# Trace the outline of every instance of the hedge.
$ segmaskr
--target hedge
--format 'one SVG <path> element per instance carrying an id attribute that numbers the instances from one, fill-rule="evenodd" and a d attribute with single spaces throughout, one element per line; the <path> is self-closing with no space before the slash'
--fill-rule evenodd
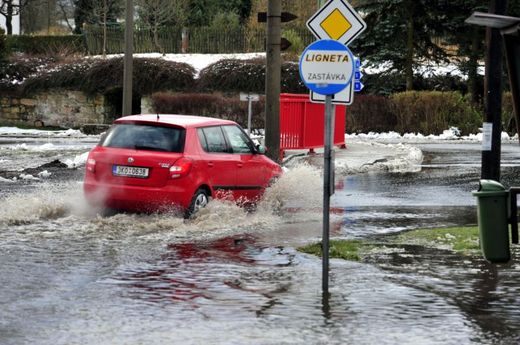
<path id="1" fill-rule="evenodd" d="M 397 119 L 395 113 L 392 109 L 391 100 L 387 97 L 384 96 L 356 94 L 354 103 L 347 107 L 346 127 L 347 133 L 387 132 L 396 130 Z"/>
<path id="2" fill-rule="evenodd" d="M 0 64 L 0 91 L 8 91 L 13 92 L 17 91 L 20 85 L 25 80 L 38 73 L 42 68 L 41 66 L 49 66 L 55 64 L 55 59 L 46 57 L 31 58 L 15 56 L 8 59 L 8 63 L 4 63 Z"/>
<path id="3" fill-rule="evenodd" d="M 51 36 L 41 36 L 19 35 L 11 35 L 7 37 L 7 46 L 11 52 L 17 52 L 35 55 L 69 55 L 77 53 L 86 54 L 86 47 L 83 35 Z"/>
<path id="4" fill-rule="evenodd" d="M 161 92 L 152 94 L 152 104 L 156 112 L 161 113 L 195 115 L 217 117 L 234 121 L 238 123 L 245 128 L 247 127 L 248 111 L 248 102 L 240 101 L 238 95 L 228 97 L 219 93 L 199 93 L 179 94 L 173 93 Z M 265 124 L 265 98 L 260 96 L 260 101 L 252 103 L 252 128 L 264 128 Z"/>
<path id="5" fill-rule="evenodd" d="M 6 38 L 5 31 L 4 29 L 0 27 L 0 62 L 3 62 L 7 56 L 7 51 Z"/>
<path id="6" fill-rule="evenodd" d="M 462 134 L 476 133 L 482 124 L 482 115 L 475 109 L 470 104 L 459 92 L 420 91 L 410 91 L 408 92 L 398 93 L 391 96 L 392 110 L 395 114 L 397 119 L 396 130 L 401 133 L 409 132 L 435 134 L 439 134 L 450 127 L 458 127 Z"/>
<path id="7" fill-rule="evenodd" d="M 79 90 L 89 94 L 104 93 L 115 88 L 123 88 L 123 58 L 112 58 L 110 59 L 83 59 L 56 66 L 48 71 L 28 78 L 22 85 L 22 94 L 28 94 L 55 88 Z M 133 93 L 142 95 L 164 90 L 188 91 L 194 89 L 194 76 L 195 70 L 188 64 L 149 58 L 134 58 L 133 69 Z"/>
<path id="8" fill-rule="evenodd" d="M 217 62 L 203 69 L 200 73 L 198 84 L 199 90 L 202 92 L 218 91 L 223 92 L 250 92 L 265 93 L 265 74 L 266 64 L 265 59 L 239 60 L 237 59 L 225 59 Z M 306 93 L 308 90 L 301 81 L 297 64 L 292 62 L 285 62 L 282 64 L 281 77 L 281 92 L 294 93 Z"/>
<path id="9" fill-rule="evenodd" d="M 222 60 L 207 67 L 201 71 L 199 79 L 195 80 L 195 71 L 190 65 L 154 58 L 134 58 L 134 89 L 136 93 L 147 94 L 160 91 L 235 92 L 250 92 L 265 93 L 265 59 L 249 60 Z M 94 58 L 83 58 L 69 59 L 65 62 L 49 57 L 45 62 L 40 58 L 25 58 L 22 64 L 12 61 L 9 73 L 0 73 L 0 89 L 12 87 L 14 78 L 19 81 L 24 80 L 21 91 L 23 95 L 55 88 L 68 88 L 84 91 L 90 94 L 98 92 L 102 93 L 109 89 L 122 86 L 123 66 L 123 59 L 119 57 L 106 59 Z M 309 92 L 300 80 L 297 63 L 285 62 L 282 66 L 281 92 L 298 93 L 304 93 Z M 25 68 L 25 63 L 31 66 L 40 63 L 42 72 L 38 73 L 33 69 Z"/>
<path id="10" fill-rule="evenodd" d="M 402 134 L 409 133 L 438 134 L 451 127 L 458 127 L 463 135 L 478 133 L 483 121 L 483 113 L 481 109 L 477 109 L 472 106 L 470 100 L 458 92 L 420 91 L 396 93 L 390 97 L 371 95 L 356 95 L 354 103 L 347 107 L 347 113 L 346 128 L 348 133 L 359 133 L 395 131 Z M 512 113 L 510 93 L 505 93 L 503 99 L 503 109 L 504 129 L 507 129 L 507 125 Z M 514 124 L 509 128 L 510 132 L 515 131 Z"/>

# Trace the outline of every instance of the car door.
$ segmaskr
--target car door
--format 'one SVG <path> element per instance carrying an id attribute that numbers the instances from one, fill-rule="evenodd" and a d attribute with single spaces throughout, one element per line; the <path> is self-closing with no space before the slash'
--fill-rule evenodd
<path id="1" fill-rule="evenodd" d="M 236 184 L 236 172 L 239 158 L 232 154 L 221 127 L 219 126 L 211 126 L 198 129 L 198 134 L 201 145 L 204 151 L 202 155 L 203 166 L 205 167 L 210 184 L 216 193 L 215 197 L 220 198 L 235 197 L 234 193 Z"/>
<path id="2" fill-rule="evenodd" d="M 268 182 L 266 168 L 261 155 L 255 154 L 254 145 L 249 137 L 240 126 L 232 125 L 224 125 L 223 129 L 230 147 L 237 160 L 236 165 L 236 194 L 241 197 L 244 197 L 250 200 L 257 198 L 262 190 Z"/>

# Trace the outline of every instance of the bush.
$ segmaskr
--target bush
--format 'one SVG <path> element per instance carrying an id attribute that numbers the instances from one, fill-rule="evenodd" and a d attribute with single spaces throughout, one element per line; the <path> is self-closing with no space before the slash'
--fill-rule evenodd
<path id="1" fill-rule="evenodd" d="M 305 86 L 300 77 L 298 63 L 290 62 L 286 62 L 282 64 L 281 81 L 281 92 L 290 93 L 309 93 L 309 89 Z"/>
<path id="2" fill-rule="evenodd" d="M 203 69 L 200 73 L 198 84 L 199 90 L 203 92 L 213 91 L 230 92 L 250 92 L 265 93 L 265 59 L 260 59 L 246 60 L 226 59 L 215 63 Z M 306 93 L 308 90 L 301 81 L 300 78 L 297 64 L 290 62 L 286 62 L 282 64 L 281 87 L 281 92 L 294 93 Z"/>
<path id="3" fill-rule="evenodd" d="M 82 35 L 50 36 L 11 35 L 7 40 L 9 49 L 14 52 L 24 53 L 34 55 L 61 55 L 84 54 L 86 53 L 86 46 Z"/>
<path id="4" fill-rule="evenodd" d="M 225 30 L 231 30 L 229 29 L 235 30 L 240 28 L 240 18 L 237 13 L 231 12 L 220 11 L 216 13 L 211 22 L 210 27 L 214 29 L 219 30 L 222 32 L 225 32 Z"/>
<path id="5" fill-rule="evenodd" d="M 0 26 L 0 62 L 6 61 L 5 60 L 6 58 L 8 54 L 7 55 L 6 37 L 4 29 L 3 30 Z"/>
<path id="6" fill-rule="evenodd" d="M 397 93 L 389 97 L 372 95 L 356 95 L 355 102 L 347 108 L 346 132 L 359 133 L 396 131 L 402 134 L 408 133 L 439 134 L 451 127 L 457 127 L 461 130 L 462 134 L 477 133 L 482 121 L 481 111 L 472 107 L 469 101 L 458 92 L 419 91 Z"/>
<path id="7" fill-rule="evenodd" d="M 354 103 L 347 107 L 346 128 L 347 132 L 352 133 L 384 132 L 395 131 L 397 122 L 395 113 L 392 110 L 390 98 L 384 96 L 370 95 L 356 95 Z"/>
<path id="8" fill-rule="evenodd" d="M 0 64 L 0 90 L 5 91 L 10 91 L 15 92 L 21 83 L 35 75 L 42 69 L 49 69 L 45 66 L 49 66 L 55 63 L 54 58 L 29 58 L 20 56 L 15 54 L 8 59 L 8 63 Z"/>
<path id="9" fill-rule="evenodd" d="M 220 94 L 199 94 L 195 93 L 189 94 L 177 94 L 160 92 L 152 95 L 152 103 L 155 111 L 159 113 L 163 113 L 193 115 L 216 117 L 235 121 L 245 128 L 247 127 L 248 106 L 247 102 L 240 101 L 238 96 L 234 97 L 226 97 Z M 261 96 L 260 101 L 252 103 L 252 128 L 264 128 L 265 106 L 265 99 Z"/>
<path id="10" fill-rule="evenodd" d="M 27 78 L 22 85 L 21 93 L 25 95 L 41 91 L 45 91 L 53 89 L 62 89 L 81 90 L 81 86 L 87 78 L 87 75 L 95 60 L 77 60 L 64 64 L 58 63 L 49 65 L 45 72 L 38 73 Z"/>
<path id="11" fill-rule="evenodd" d="M 29 78 L 23 85 L 23 93 L 26 94 L 56 88 L 79 90 L 88 94 L 105 93 L 109 90 L 123 86 L 123 58 L 114 58 L 112 59 L 82 59 L 59 65 L 47 72 Z M 194 70 L 189 64 L 168 61 L 160 59 L 135 58 L 133 66 L 133 93 L 142 95 L 164 90 L 191 90 L 194 86 Z"/>
<path id="12" fill-rule="evenodd" d="M 459 92 L 450 92 L 428 91 L 422 92 L 412 91 L 394 94 L 390 97 L 393 111 L 397 118 L 396 130 L 401 133 L 412 132 L 430 134 L 439 134 L 450 127 L 457 127 L 461 130 L 462 134 L 476 133 L 482 122 L 481 116 L 465 99 Z"/>
<path id="13" fill-rule="evenodd" d="M 265 61 L 261 59 L 247 60 L 225 59 L 210 65 L 203 69 L 200 73 L 198 84 L 200 91 L 207 91 L 240 92 L 240 91 L 249 92 L 263 92 L 265 89 Z"/>
<path id="14" fill-rule="evenodd" d="M 288 29 L 290 30 L 284 30 L 282 36 L 284 38 L 291 42 L 291 46 L 286 50 L 285 49 L 284 53 L 296 58 L 300 55 L 301 55 L 305 47 L 304 43 L 302 39 L 296 30 L 292 29 Z"/>

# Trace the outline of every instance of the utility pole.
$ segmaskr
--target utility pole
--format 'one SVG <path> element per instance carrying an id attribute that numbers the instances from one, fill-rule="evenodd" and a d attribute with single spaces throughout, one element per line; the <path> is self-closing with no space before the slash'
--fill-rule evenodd
<path id="1" fill-rule="evenodd" d="M 491 148 L 485 146 L 483 142 L 481 179 L 491 179 L 500 182 L 501 139 L 502 124 L 501 122 L 502 100 L 502 87 L 501 83 L 502 75 L 502 62 L 503 54 L 501 33 L 499 29 L 487 27 L 486 32 L 485 87 L 484 85 L 485 102 L 484 129 L 491 127 Z M 490 0 L 489 13 L 501 15 L 505 14 L 507 7 L 507 0 Z M 486 139 L 486 134 L 484 130 L 484 142 Z"/>
<path id="2" fill-rule="evenodd" d="M 280 101 L 281 61 L 280 47 L 281 39 L 281 1 L 277 0 L 268 0 L 267 19 L 266 64 L 266 80 L 265 84 L 266 90 L 265 139 L 265 145 L 269 148 L 267 155 L 275 161 L 280 161 Z"/>
<path id="3" fill-rule="evenodd" d="M 123 97 L 122 116 L 132 115 L 132 100 L 133 54 L 133 0 L 126 0 L 125 33 L 125 42 L 124 65 L 123 88 Z"/>

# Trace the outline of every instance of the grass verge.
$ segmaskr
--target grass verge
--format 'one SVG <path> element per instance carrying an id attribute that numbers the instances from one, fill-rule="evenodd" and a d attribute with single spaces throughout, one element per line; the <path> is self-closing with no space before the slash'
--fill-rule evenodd
<path id="1" fill-rule="evenodd" d="M 372 253 L 376 253 L 386 250 L 388 245 L 396 246 L 407 245 L 415 245 L 446 250 L 450 250 L 465 255 L 478 255 L 480 249 L 478 228 L 476 227 L 463 227 L 420 229 L 384 236 L 384 238 L 377 238 L 358 240 L 330 240 L 330 257 L 343 259 L 353 261 L 360 261 L 365 257 Z M 321 257 L 322 253 L 321 242 L 311 244 L 298 248 L 299 251 Z"/>
<path id="2" fill-rule="evenodd" d="M 479 241 L 479 234 L 478 227 L 455 227 L 451 228 L 421 229 L 400 233 L 393 239 L 393 243 L 400 244 L 407 244 L 420 245 L 428 247 L 451 250 L 463 254 L 472 254 L 480 250 Z"/>
<path id="3" fill-rule="evenodd" d="M 364 255 L 369 249 L 373 247 L 373 244 L 367 242 L 362 240 L 331 240 L 329 244 L 329 254 L 331 258 L 338 258 L 346 260 L 355 261 L 360 261 Z M 310 244 L 303 247 L 298 248 L 300 251 L 322 257 L 322 249 L 321 242 L 318 243 Z"/>

